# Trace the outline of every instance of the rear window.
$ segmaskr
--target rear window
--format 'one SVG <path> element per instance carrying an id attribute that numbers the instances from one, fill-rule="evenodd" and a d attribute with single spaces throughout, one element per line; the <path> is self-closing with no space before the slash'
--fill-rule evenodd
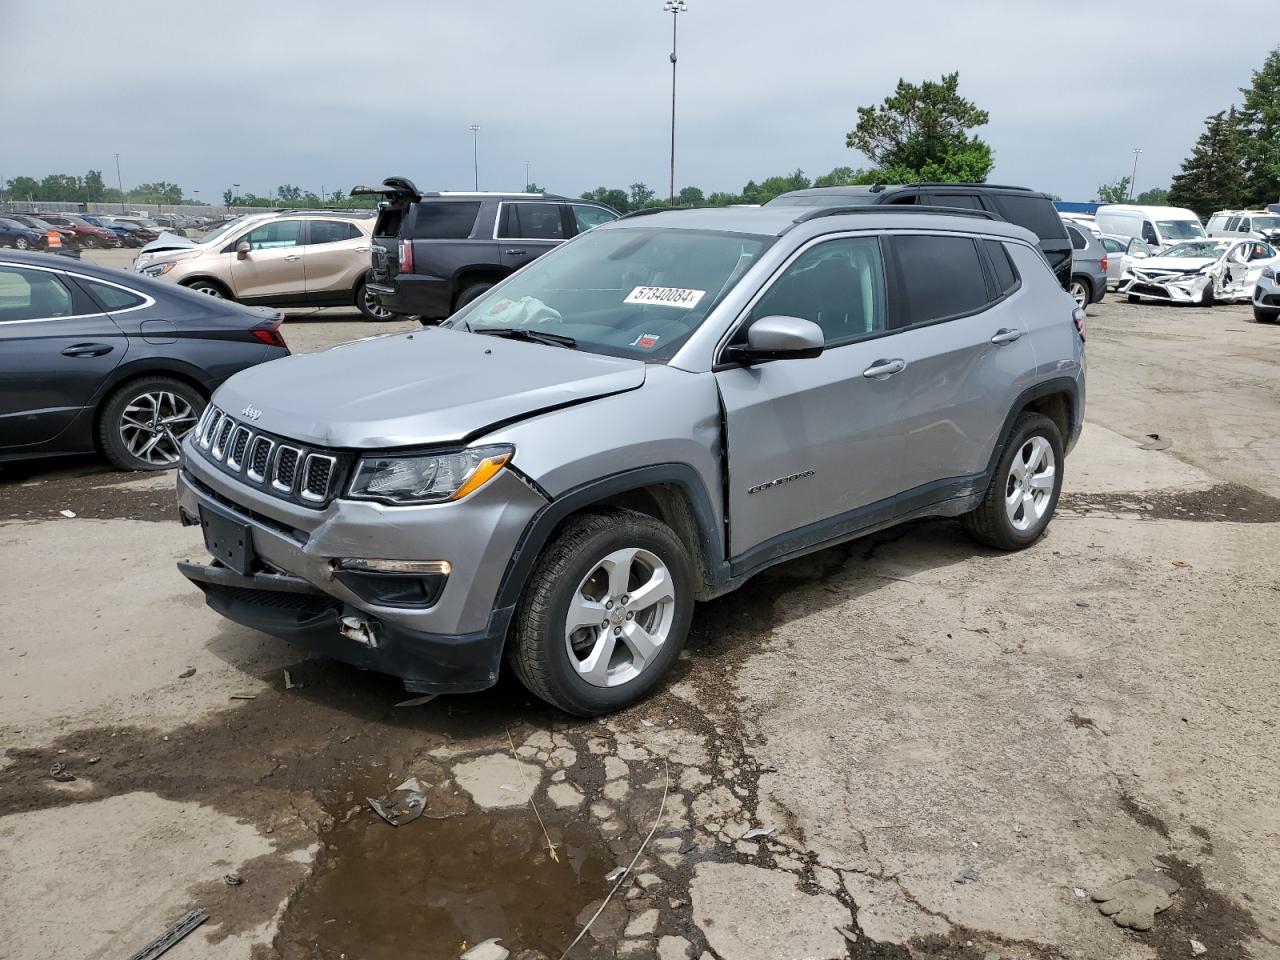
<path id="1" fill-rule="evenodd" d="M 1068 226 L 1067 231 L 1070 238 L 1073 249 L 1078 250 L 1083 250 L 1088 247 L 1088 243 L 1085 237 L 1078 229 Z"/>
<path id="2" fill-rule="evenodd" d="M 987 240 L 984 242 L 996 281 L 998 296 L 1004 296 L 1017 287 L 1018 283 L 1018 276 L 1005 246 L 1001 241 Z"/>
<path id="3" fill-rule="evenodd" d="M 464 239 L 471 235 L 481 205 L 480 201 L 470 202 L 426 202 L 417 203 L 411 229 L 411 239 Z"/>
<path id="4" fill-rule="evenodd" d="M 977 311 L 988 303 L 987 289 L 974 239 L 963 237 L 901 235 L 893 240 L 905 282 L 907 306 L 907 323 L 917 325 Z"/>
<path id="5" fill-rule="evenodd" d="M 1066 238 L 1065 229 L 1057 211 L 1047 199 L 1037 196 L 1024 196 L 1004 194 L 992 194 L 988 198 L 1003 218 L 1010 222 L 1029 229 L 1042 240 L 1061 240 Z"/>
<path id="6" fill-rule="evenodd" d="M 313 245 L 330 243 L 343 241 L 360 237 L 360 233 L 357 227 L 348 222 L 341 221 L 313 220 L 310 224 L 309 242 Z"/>
<path id="7" fill-rule="evenodd" d="M 95 281 L 83 280 L 81 282 L 86 286 L 107 311 L 121 311 L 139 305 L 145 302 L 143 297 L 119 287 Z"/>
<path id="8" fill-rule="evenodd" d="M 564 239 L 564 231 L 559 204 L 555 203 L 503 203 L 498 236 L 502 238 L 557 240 Z"/>

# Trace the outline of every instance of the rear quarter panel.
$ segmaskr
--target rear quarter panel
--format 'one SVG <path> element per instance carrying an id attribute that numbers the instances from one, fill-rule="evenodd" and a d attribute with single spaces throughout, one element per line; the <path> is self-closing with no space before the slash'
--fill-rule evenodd
<path id="1" fill-rule="evenodd" d="M 1053 275 L 1034 251 L 1019 244 L 1010 244 L 1009 248 L 1029 295 L 1022 315 L 1034 352 L 1036 366 L 1031 381 L 1037 384 L 1064 377 L 1075 382 L 1077 387 L 1077 407 L 1072 420 L 1078 426 L 1082 419 L 1085 389 L 1084 379 L 1085 365 L 1084 344 L 1075 327 L 1073 317 L 1074 303 L 1069 295 L 1056 283 Z M 1063 437 L 1065 443 L 1071 438 Z"/>

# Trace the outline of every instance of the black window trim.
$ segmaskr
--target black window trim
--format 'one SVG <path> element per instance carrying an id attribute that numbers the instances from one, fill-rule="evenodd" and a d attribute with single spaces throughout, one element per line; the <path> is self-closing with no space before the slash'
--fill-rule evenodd
<path id="1" fill-rule="evenodd" d="M 493 231 L 493 240 L 501 242 L 528 242 L 561 243 L 573 236 L 569 231 L 570 224 L 566 223 L 566 218 L 572 220 L 572 214 L 567 209 L 567 203 L 561 200 L 513 198 L 509 200 L 500 200 L 497 205 Z M 504 208 L 508 204 L 546 204 L 560 207 L 561 230 L 567 235 L 560 238 L 506 237 L 500 235 Z"/>
<path id="2" fill-rule="evenodd" d="M 979 241 L 989 239 L 997 239 L 1003 244 L 1007 238 L 978 234 L 967 234 L 956 231 L 916 230 L 900 230 L 890 235 L 894 241 L 899 236 L 961 237 L 970 239 L 975 244 L 975 250 L 983 275 L 988 297 L 992 296 L 994 283 L 984 247 Z M 976 308 L 970 310 L 922 321 L 905 323 L 891 332 L 919 329 L 967 318 L 987 311 L 1019 290 L 1022 284 L 1021 277 L 1014 263 L 1014 270 L 1018 283 L 1009 293 L 988 301 Z M 897 286 L 895 299 L 901 302 L 905 311 L 907 286 L 896 244 L 891 241 L 889 245 L 893 258 Z M 907 318 L 906 313 L 901 313 L 903 320 Z"/>

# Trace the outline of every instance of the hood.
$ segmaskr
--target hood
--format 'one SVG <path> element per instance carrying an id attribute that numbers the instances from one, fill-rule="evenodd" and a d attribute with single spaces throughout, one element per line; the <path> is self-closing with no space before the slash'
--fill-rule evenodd
<path id="1" fill-rule="evenodd" d="M 164 250 L 189 249 L 199 245 L 189 238 L 168 232 L 164 232 L 156 239 L 148 243 L 141 249 L 140 254 Z"/>
<path id="2" fill-rule="evenodd" d="M 646 366 L 643 362 L 440 328 L 428 328 L 411 334 L 374 337 L 311 354 L 296 355 L 244 370 L 230 379 L 215 394 L 214 403 L 237 419 L 248 405 L 262 412 L 255 426 L 295 441 L 332 448 L 371 449 L 435 445 L 463 441 L 497 425 L 553 408 L 635 389 L 645 382 Z"/>

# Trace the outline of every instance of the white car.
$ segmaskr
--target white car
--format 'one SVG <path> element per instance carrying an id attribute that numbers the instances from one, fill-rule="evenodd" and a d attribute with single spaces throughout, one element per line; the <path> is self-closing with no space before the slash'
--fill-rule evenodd
<path id="1" fill-rule="evenodd" d="M 1262 269 L 1253 291 L 1253 311 L 1255 320 L 1259 322 L 1277 322 L 1280 318 L 1280 281 L 1277 277 L 1278 267 L 1274 263 Z"/>
<path id="2" fill-rule="evenodd" d="M 1259 240 L 1218 240 L 1204 239 L 1177 244 L 1159 255 L 1132 262 L 1122 275 L 1118 289 L 1131 303 L 1147 298 L 1170 302 L 1210 306 L 1216 301 L 1248 301 L 1264 269 L 1280 263 L 1280 253 L 1271 245 Z"/>
<path id="3" fill-rule="evenodd" d="M 1123 275 L 1135 261 L 1152 256 L 1152 252 L 1149 246 L 1139 239 L 1135 238 L 1103 234 L 1100 241 L 1107 252 L 1107 285 L 1109 290 L 1116 290 Z"/>

